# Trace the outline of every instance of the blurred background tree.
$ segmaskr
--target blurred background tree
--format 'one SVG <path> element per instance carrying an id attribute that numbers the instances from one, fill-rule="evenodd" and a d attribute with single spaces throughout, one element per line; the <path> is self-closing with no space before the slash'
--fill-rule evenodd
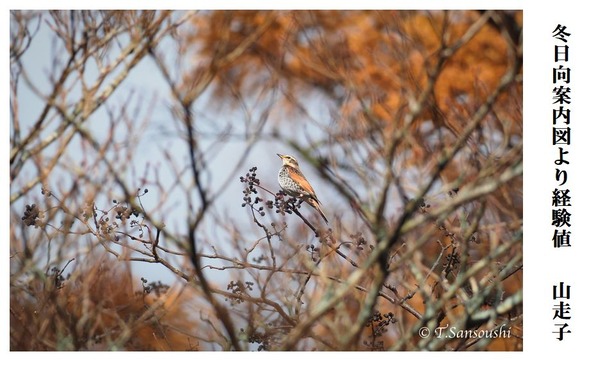
<path id="1" fill-rule="evenodd" d="M 74 349 L 229 350 L 521 350 L 522 343 L 522 13 L 517 11 L 314 11 L 90 12 L 11 12 L 11 348 L 18 350 Z M 326 226 L 312 209 L 280 193 L 275 179 L 280 162 L 275 152 L 295 155 L 318 193 L 331 225 Z M 47 57 L 39 54 L 39 41 L 45 37 L 54 45 Z M 33 72 L 32 52 L 42 59 L 45 75 Z M 142 276 L 160 270 L 153 282 Z"/>

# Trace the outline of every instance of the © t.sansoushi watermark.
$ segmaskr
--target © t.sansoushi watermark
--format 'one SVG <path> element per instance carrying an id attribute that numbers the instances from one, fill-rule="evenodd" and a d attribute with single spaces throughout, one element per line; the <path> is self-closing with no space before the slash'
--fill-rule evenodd
<path id="1" fill-rule="evenodd" d="M 485 338 L 489 339 L 504 338 L 511 338 L 511 327 L 503 324 L 500 327 L 492 329 L 463 329 L 449 325 L 441 326 L 431 329 L 427 327 L 421 327 L 418 332 L 419 336 L 422 338 L 428 338 L 430 337 L 451 339 L 455 338 L 474 339 L 481 339 Z"/>

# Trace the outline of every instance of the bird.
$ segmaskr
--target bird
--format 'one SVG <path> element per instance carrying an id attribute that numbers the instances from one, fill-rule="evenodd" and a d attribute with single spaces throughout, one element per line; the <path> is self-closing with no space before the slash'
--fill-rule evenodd
<path id="1" fill-rule="evenodd" d="M 300 171 L 298 162 L 294 156 L 276 153 L 277 155 L 283 162 L 278 174 L 278 181 L 281 188 L 288 195 L 306 202 L 318 211 L 328 225 L 328 221 L 320 207 L 320 203 L 313 188 L 301 171 Z"/>

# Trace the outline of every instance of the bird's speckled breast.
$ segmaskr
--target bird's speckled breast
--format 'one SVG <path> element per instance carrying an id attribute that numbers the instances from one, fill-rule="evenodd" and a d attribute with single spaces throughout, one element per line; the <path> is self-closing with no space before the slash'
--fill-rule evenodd
<path id="1" fill-rule="evenodd" d="M 279 171 L 278 177 L 278 181 L 281 188 L 289 195 L 295 197 L 302 197 L 306 195 L 302 188 L 298 184 L 292 180 L 288 174 L 287 167 L 283 166 Z"/>

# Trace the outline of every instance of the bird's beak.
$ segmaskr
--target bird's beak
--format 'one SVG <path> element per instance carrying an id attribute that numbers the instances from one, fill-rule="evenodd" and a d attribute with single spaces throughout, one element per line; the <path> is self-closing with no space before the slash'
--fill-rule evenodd
<path id="1" fill-rule="evenodd" d="M 283 159 L 283 155 L 282 155 L 278 153 L 277 152 L 277 156 L 282 159 Z"/>

